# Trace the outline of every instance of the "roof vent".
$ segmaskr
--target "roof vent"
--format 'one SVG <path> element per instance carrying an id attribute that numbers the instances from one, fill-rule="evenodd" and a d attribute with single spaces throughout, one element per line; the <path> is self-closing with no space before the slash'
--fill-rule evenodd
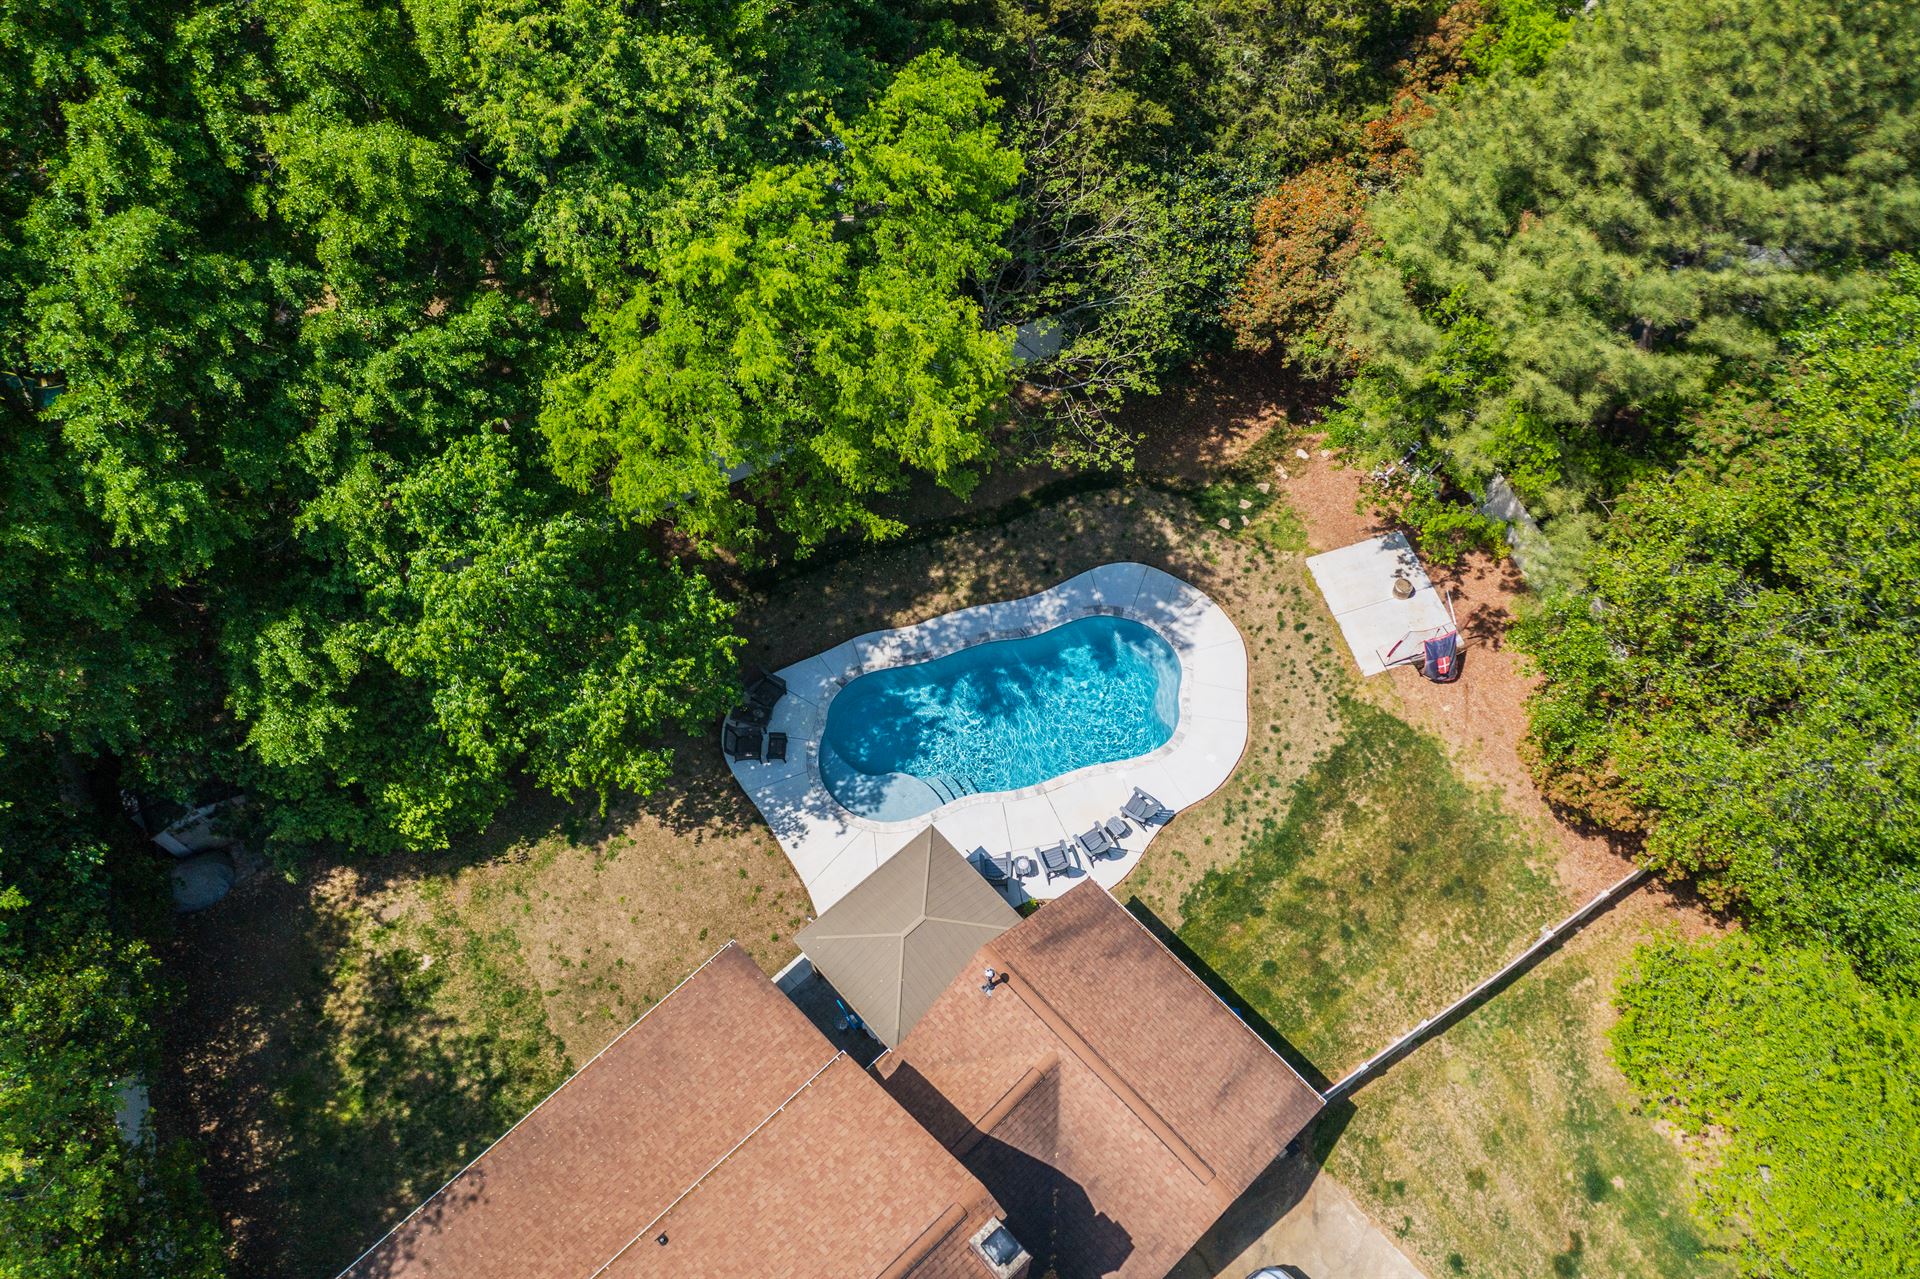
<path id="1" fill-rule="evenodd" d="M 971 1238 L 971 1245 L 997 1279 L 1024 1279 L 1030 1269 L 1031 1257 L 1002 1221 L 996 1218 L 987 1221 Z"/>

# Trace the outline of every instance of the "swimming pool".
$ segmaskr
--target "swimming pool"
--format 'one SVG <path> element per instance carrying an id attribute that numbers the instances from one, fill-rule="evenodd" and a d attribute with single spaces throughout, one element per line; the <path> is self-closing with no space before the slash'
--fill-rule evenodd
<path id="1" fill-rule="evenodd" d="M 821 778 L 829 792 L 850 811 L 877 821 L 907 820 L 969 794 L 1021 789 L 1091 765 L 1129 759 L 1152 752 L 1170 739 L 1179 718 L 1180 663 L 1173 649 L 1153 628 L 1129 619 L 1096 614 L 1030 637 L 981 643 L 930 661 L 875 671 L 851 680 L 829 703 L 820 752 Z"/>

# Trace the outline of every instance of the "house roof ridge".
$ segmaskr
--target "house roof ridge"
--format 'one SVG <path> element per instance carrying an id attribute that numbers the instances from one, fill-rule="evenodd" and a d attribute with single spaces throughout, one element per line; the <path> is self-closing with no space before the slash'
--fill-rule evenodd
<path id="1" fill-rule="evenodd" d="M 377 1239 L 337 1274 L 336 1279 L 342 1279 L 469 1171 L 565 1088 L 602 1058 L 609 1051 L 723 954 L 737 946 L 736 940 L 730 938 L 584 1063 L 570 1074 L 517 1119 L 504 1131 Z"/>
<path id="2" fill-rule="evenodd" d="M 690 1183 L 610 1257 L 585 1278 L 596 1279 L 624 1255 L 730 1159 L 813 1085 L 829 1069 L 842 1059 L 851 1060 L 844 1050 L 838 1050 L 782 1101 L 758 1121 L 731 1147 Z"/>

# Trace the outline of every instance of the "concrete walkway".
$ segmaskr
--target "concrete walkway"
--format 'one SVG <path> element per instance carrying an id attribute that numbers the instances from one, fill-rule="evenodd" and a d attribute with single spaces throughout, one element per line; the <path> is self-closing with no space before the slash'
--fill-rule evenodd
<path id="1" fill-rule="evenodd" d="M 1288 1265 L 1303 1279 L 1425 1279 L 1424 1275 L 1356 1203 L 1345 1187 L 1302 1155 L 1281 1160 L 1247 1191 L 1169 1275 L 1167 1279 L 1244 1279 L 1262 1267 Z"/>

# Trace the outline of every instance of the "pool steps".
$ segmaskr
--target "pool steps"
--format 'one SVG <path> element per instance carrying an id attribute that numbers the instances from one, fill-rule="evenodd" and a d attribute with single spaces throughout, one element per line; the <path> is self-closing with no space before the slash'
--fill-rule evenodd
<path id="1" fill-rule="evenodd" d="M 966 795 L 975 793 L 977 788 L 965 779 L 946 775 L 939 775 L 932 778 L 922 779 L 940 796 L 943 803 L 947 803 Z"/>

